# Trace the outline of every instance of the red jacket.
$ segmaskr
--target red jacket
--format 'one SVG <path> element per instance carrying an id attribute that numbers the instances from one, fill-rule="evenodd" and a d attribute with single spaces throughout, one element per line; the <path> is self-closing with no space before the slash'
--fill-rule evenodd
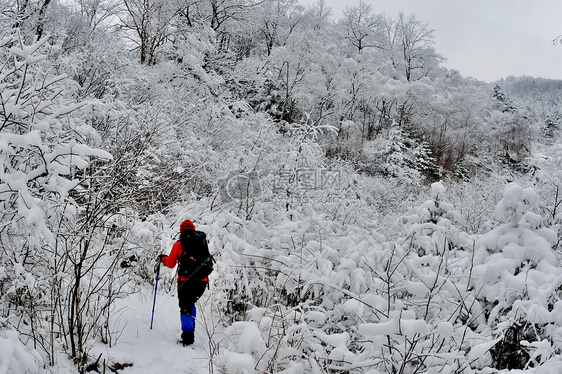
<path id="1" fill-rule="evenodd" d="M 179 262 L 181 257 L 182 249 L 180 241 L 177 241 L 173 246 L 168 256 L 162 257 L 162 263 L 167 267 L 173 269 Z M 181 281 L 186 280 L 188 279 L 184 277 L 178 276 L 177 281 Z M 205 279 L 201 279 L 201 281 L 208 281 L 208 278 L 203 278 Z"/>

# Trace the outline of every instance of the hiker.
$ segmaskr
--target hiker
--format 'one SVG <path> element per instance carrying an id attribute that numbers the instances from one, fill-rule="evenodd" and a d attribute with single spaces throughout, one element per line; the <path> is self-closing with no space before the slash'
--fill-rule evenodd
<path id="1" fill-rule="evenodd" d="M 177 282 L 178 297 L 180 310 L 180 317 L 182 333 L 180 341 L 185 347 L 194 343 L 194 337 L 196 310 L 195 303 L 203 294 L 208 284 L 208 276 L 212 270 L 212 258 L 209 253 L 205 233 L 195 230 L 194 224 L 189 220 L 184 220 L 180 226 L 180 240 L 174 244 L 168 256 L 164 255 L 158 255 L 157 264 L 161 263 L 169 268 L 173 268 L 179 263 Z"/>

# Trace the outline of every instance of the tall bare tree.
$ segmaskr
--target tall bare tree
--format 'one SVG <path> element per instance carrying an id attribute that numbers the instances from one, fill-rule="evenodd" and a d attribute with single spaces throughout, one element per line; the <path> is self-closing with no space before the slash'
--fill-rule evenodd
<path id="1" fill-rule="evenodd" d="M 434 67 L 438 65 L 438 60 L 443 58 L 437 54 L 433 48 L 433 30 L 429 28 L 428 24 L 423 23 L 411 15 L 407 17 L 400 11 L 396 24 L 396 29 L 399 40 L 399 46 L 403 60 L 403 65 L 405 76 L 408 81 L 415 79 L 413 74 L 416 70 L 421 72 L 418 76 L 423 76 Z"/>
<path id="2" fill-rule="evenodd" d="M 348 7 L 344 12 L 343 22 L 347 33 L 346 37 L 354 47 L 356 47 L 360 54 L 365 48 L 376 47 L 381 47 L 379 35 L 381 34 L 383 23 L 383 19 L 382 15 L 373 14 L 371 5 L 364 2 L 360 1 L 358 6 L 354 7 Z"/>
<path id="3" fill-rule="evenodd" d="M 156 51 L 172 33 L 171 23 L 175 16 L 179 14 L 181 10 L 180 4 L 174 1 L 160 0 L 123 0 L 129 17 L 121 20 L 124 27 L 131 30 L 136 34 L 136 38 L 132 38 L 134 42 L 138 44 L 140 52 L 140 60 L 141 64 L 154 64 Z"/>

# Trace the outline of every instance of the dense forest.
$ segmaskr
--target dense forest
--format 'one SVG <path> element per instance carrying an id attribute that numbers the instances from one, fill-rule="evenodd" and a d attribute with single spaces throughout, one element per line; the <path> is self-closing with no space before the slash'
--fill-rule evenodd
<path id="1" fill-rule="evenodd" d="M 187 217 L 208 234 L 216 264 L 209 290 L 201 301 L 201 335 L 210 373 L 488 373 L 514 369 L 523 371 L 562 370 L 562 227 L 562 81 L 528 77 L 507 77 L 489 85 L 442 66 L 446 58 L 435 51 L 432 27 L 411 14 L 383 15 L 363 1 L 336 19 L 322 0 L 307 8 L 294 0 L 19 0 L 0 2 L 0 373 L 139 372 L 140 362 L 130 358 L 126 365 L 110 351 L 127 335 L 123 311 L 150 297 L 154 287 L 153 263 L 157 255 L 168 252 L 177 237 L 178 224 Z M 163 274 L 161 293 L 174 294 L 174 273 Z M 136 310 L 147 329 L 151 310 Z"/>

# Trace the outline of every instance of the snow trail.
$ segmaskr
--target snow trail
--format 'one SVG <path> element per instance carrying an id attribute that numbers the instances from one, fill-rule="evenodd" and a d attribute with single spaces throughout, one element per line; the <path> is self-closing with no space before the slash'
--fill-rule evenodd
<path id="1" fill-rule="evenodd" d="M 181 333 L 179 313 L 179 309 L 175 295 L 159 290 L 157 295 L 154 315 L 153 330 L 150 329 L 150 321 L 152 310 L 152 295 L 134 294 L 120 301 L 121 309 L 117 308 L 116 324 L 122 331 L 116 344 L 110 348 L 100 344 L 95 347 L 93 351 L 97 356 L 102 352 L 105 359 L 109 358 L 109 366 L 120 365 L 119 373 L 148 373 L 152 374 L 167 373 L 205 373 L 210 372 L 209 368 L 208 339 L 204 330 L 200 325 L 196 332 L 195 344 L 189 347 L 185 347 L 178 343 Z"/>

